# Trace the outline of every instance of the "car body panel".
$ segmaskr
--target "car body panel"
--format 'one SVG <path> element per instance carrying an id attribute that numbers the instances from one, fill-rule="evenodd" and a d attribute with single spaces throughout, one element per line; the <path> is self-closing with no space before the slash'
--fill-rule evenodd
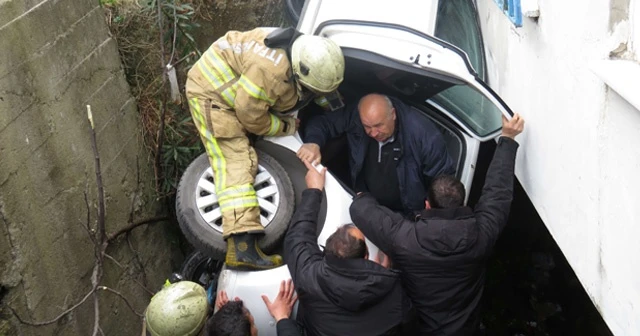
<path id="1" fill-rule="evenodd" d="M 279 290 L 279 285 L 282 280 L 290 279 L 291 277 L 286 265 L 268 270 L 253 272 L 248 272 L 223 269 L 220 273 L 218 281 L 218 290 L 224 290 L 230 299 L 238 297 L 242 300 L 245 307 L 250 311 L 254 318 L 255 323 L 259 331 L 259 335 L 276 336 L 276 322 L 267 309 L 260 295 L 267 295 L 272 302 L 277 295 Z"/>
<path id="2" fill-rule="evenodd" d="M 438 1 L 410 0 L 398 0 L 394 1 L 382 0 L 350 1 L 336 0 L 307 0 L 298 24 L 298 30 L 306 34 L 314 34 L 317 27 L 322 23 L 331 20 L 353 20 L 391 23 L 401 25 L 432 35 L 435 29 Z M 407 15 L 408 12 L 416 15 Z"/>

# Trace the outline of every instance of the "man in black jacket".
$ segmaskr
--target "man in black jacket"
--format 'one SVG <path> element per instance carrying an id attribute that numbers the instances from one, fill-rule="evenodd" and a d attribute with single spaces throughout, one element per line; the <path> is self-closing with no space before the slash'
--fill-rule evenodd
<path id="1" fill-rule="evenodd" d="M 319 173 L 310 163 L 305 161 L 309 170 L 306 176 L 307 188 L 303 193 L 301 202 L 298 206 L 285 238 L 284 249 L 284 256 L 299 297 L 298 319 L 302 322 L 308 335 L 349 335 L 354 336 L 391 335 L 395 333 L 403 317 L 403 294 L 399 274 L 367 259 L 368 253 L 363 234 L 353 225 L 342 226 L 326 240 L 324 254 L 319 248 L 316 236 L 316 224 L 322 200 L 322 192 L 325 180 L 325 167 Z"/>
<path id="2" fill-rule="evenodd" d="M 382 206 L 372 197 L 365 193 L 359 194 L 351 205 L 350 212 L 355 225 L 376 245 L 386 253 L 401 272 L 404 287 L 418 313 L 420 335 L 473 335 L 479 323 L 478 308 L 484 285 L 485 263 L 501 231 L 506 224 L 513 195 L 515 157 L 518 145 L 513 138 L 524 128 L 524 120 L 517 114 L 509 121 L 503 118 L 503 129 L 492 161 L 488 170 L 482 194 L 474 210 L 463 205 L 465 195 L 464 186 L 452 176 L 436 177 L 430 188 L 426 208 L 417 222 L 410 221 Z"/>
<path id="3" fill-rule="evenodd" d="M 366 191 L 370 193 L 383 205 L 395 211 L 399 211 L 413 217 L 414 213 L 423 209 L 427 190 L 432 178 L 439 175 L 456 173 L 452 161 L 447 151 L 445 141 L 440 132 L 425 114 L 405 104 L 399 100 L 379 94 L 370 94 L 363 97 L 356 106 L 348 106 L 341 110 L 326 113 L 312 118 L 304 130 L 305 142 L 298 151 L 298 157 L 304 161 L 319 163 L 321 159 L 320 149 L 331 139 L 346 133 L 350 156 L 349 163 L 352 185 L 356 192 Z"/>

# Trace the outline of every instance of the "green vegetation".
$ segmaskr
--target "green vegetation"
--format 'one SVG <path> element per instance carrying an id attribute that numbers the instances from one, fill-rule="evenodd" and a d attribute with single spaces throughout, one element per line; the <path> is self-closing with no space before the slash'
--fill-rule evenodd
<path id="1" fill-rule="evenodd" d="M 181 174 L 195 156 L 203 151 L 192 123 L 184 95 L 183 86 L 188 68 L 200 56 L 192 32 L 200 26 L 195 22 L 199 10 L 203 11 L 202 0 L 153 0 L 149 1 L 129 0 L 100 0 L 100 4 L 104 8 L 111 33 L 117 42 L 123 63 L 126 76 L 137 102 L 146 146 L 149 150 L 151 160 L 155 162 L 156 191 L 159 197 L 173 196 Z M 179 92 L 175 99 L 171 98 L 169 82 L 165 70 L 168 63 L 175 67 Z"/>

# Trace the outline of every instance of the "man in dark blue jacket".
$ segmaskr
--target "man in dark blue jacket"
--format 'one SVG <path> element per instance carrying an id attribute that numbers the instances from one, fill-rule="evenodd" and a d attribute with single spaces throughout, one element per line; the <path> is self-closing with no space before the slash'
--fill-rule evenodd
<path id="1" fill-rule="evenodd" d="M 428 187 L 432 178 L 439 175 L 455 173 L 452 161 L 446 150 L 446 145 L 441 133 L 431 121 L 421 112 L 403 103 L 397 99 L 378 94 L 370 94 L 363 97 L 357 106 L 348 106 L 343 110 L 329 112 L 311 119 L 305 129 L 305 143 L 298 152 L 298 156 L 301 160 L 318 164 L 321 158 L 320 149 L 331 139 L 346 133 L 350 155 L 349 163 L 352 182 L 356 192 L 366 191 L 370 193 L 383 205 L 393 210 L 410 215 L 423 209 Z"/>

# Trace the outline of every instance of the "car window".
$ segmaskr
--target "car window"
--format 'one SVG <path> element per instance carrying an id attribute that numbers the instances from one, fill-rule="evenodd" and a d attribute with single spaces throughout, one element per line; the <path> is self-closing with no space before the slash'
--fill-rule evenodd
<path id="1" fill-rule="evenodd" d="M 439 4 L 435 32 L 435 36 L 460 48 L 467 54 L 471 64 L 481 79 L 485 80 L 485 63 L 482 39 L 477 20 L 477 12 L 471 0 L 441 0 Z M 501 113 L 496 106 L 480 93 L 471 87 L 459 85 L 450 88 L 434 96 L 432 100 L 455 115 L 463 122 L 480 136 L 484 137 L 498 130 L 501 126 Z"/>
<path id="2" fill-rule="evenodd" d="M 439 38 L 456 46 L 464 51 L 468 56 L 472 66 L 478 74 L 480 78 L 485 79 L 485 65 L 482 38 L 478 25 L 477 18 L 477 11 L 471 0 L 440 0 L 438 6 L 438 10 L 434 35 Z"/>
<path id="3" fill-rule="evenodd" d="M 465 124 L 481 137 L 485 137 L 501 128 L 501 124 L 502 113 L 495 104 L 482 94 L 471 87 L 466 85 L 456 85 L 445 90 L 433 97 L 432 100 L 446 110 L 453 113 Z"/>

